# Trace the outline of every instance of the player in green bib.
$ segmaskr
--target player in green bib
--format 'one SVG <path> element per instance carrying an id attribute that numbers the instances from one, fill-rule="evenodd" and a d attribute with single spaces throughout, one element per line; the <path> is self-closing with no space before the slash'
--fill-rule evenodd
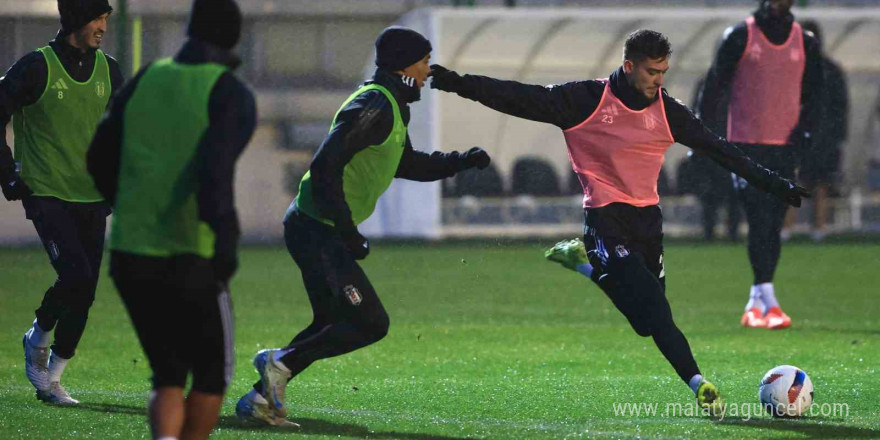
<path id="1" fill-rule="evenodd" d="M 0 147 L 0 185 L 6 200 L 21 200 L 27 217 L 32 221 L 57 276 L 55 283 L 45 292 L 32 325 L 23 338 L 26 376 L 36 389 L 38 398 L 49 403 L 70 405 L 77 404 L 60 383 L 61 376 L 68 362 L 74 355 L 87 321 L 89 309 L 94 299 L 102 257 L 107 215 L 111 211 L 86 171 L 85 155 L 97 125 L 113 93 L 122 86 L 123 78 L 118 63 L 99 49 L 106 31 L 108 18 L 112 10 L 107 0 L 58 0 L 62 28 L 53 41 L 18 60 L 0 80 L 0 139 L 5 139 L 5 129 L 11 118 L 14 132 L 14 156 L 5 142 Z"/>
<path id="2" fill-rule="evenodd" d="M 206 439 L 215 426 L 234 365 L 232 312 L 228 284 L 236 269 L 239 226 L 233 198 L 235 163 L 252 136 L 256 123 L 256 105 L 252 91 L 231 72 L 241 63 L 233 51 L 241 33 L 242 14 L 234 0 L 195 0 L 187 29 L 188 39 L 174 57 L 158 60 L 145 67 L 121 89 L 98 128 L 87 155 L 88 168 L 99 191 L 115 206 L 110 238 L 110 271 L 153 372 L 149 408 L 150 427 L 154 439 Z"/>
<path id="3" fill-rule="evenodd" d="M 369 241 L 358 232 L 357 226 L 371 215 L 378 199 L 395 178 L 419 181 L 436 181 L 473 167 L 483 169 L 490 165 L 490 157 L 484 150 L 475 147 L 464 153 L 421 152 L 413 149 L 407 131 L 410 115 L 409 104 L 420 99 L 420 90 L 429 75 L 430 42 L 417 32 L 402 27 L 392 27 L 383 31 L 376 41 L 377 69 L 372 79 L 357 89 L 341 106 L 299 187 L 298 196 L 291 204 L 284 219 L 284 234 L 288 250 L 300 269 L 314 314 L 314 321 L 295 336 L 289 344 L 279 349 L 262 350 L 253 360 L 261 380 L 239 400 L 235 411 L 240 418 L 258 420 L 271 425 L 287 424 L 284 394 L 287 382 L 318 360 L 344 354 L 377 342 L 385 336 L 389 327 L 389 318 L 372 285 L 356 261 L 365 258 L 370 250 Z"/>

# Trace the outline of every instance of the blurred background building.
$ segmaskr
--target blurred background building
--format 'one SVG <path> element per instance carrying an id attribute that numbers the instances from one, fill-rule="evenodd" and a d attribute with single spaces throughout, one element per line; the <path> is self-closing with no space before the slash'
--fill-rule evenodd
<path id="1" fill-rule="evenodd" d="M 724 29 L 744 19 L 757 5 L 752 0 L 239 0 L 246 17 L 239 52 L 244 62 L 238 73 L 257 91 L 260 125 L 238 168 L 237 203 L 246 239 L 253 242 L 273 242 L 281 238 L 280 219 L 340 103 L 372 72 L 373 39 L 386 26 L 400 22 L 424 32 L 434 42 L 433 60 L 459 71 L 541 84 L 605 77 L 619 65 L 623 40 L 632 29 L 651 28 L 667 34 L 675 49 L 667 85 L 671 94 L 689 103 L 699 79 L 706 73 Z M 577 235 L 581 228 L 580 191 L 570 167 L 561 132 L 554 127 L 508 117 L 457 97 L 427 90 L 414 106 L 413 143 L 418 149 L 465 149 L 478 144 L 494 155 L 492 172 L 465 174 L 442 184 L 395 183 L 365 231 L 372 236 L 412 236 L 433 238 L 476 235 Z M 796 0 L 795 17 L 816 19 L 823 28 L 825 53 L 841 65 L 847 76 L 850 100 L 850 121 L 832 206 L 831 233 L 880 231 L 880 0 Z M 119 59 L 127 76 L 153 59 L 173 55 L 183 40 L 189 4 L 186 0 L 117 0 L 104 50 Z M 0 4 L 0 67 L 5 70 L 24 54 L 52 40 L 58 28 L 56 0 L 3 0 Z M 675 178 L 686 149 L 676 145 L 669 151 L 660 186 L 668 233 L 702 235 L 699 204 L 693 195 L 679 193 Z M 37 243 L 37 238 L 18 203 L 0 203 L 0 243 Z M 803 221 L 809 217 L 809 206 L 800 213 Z"/>

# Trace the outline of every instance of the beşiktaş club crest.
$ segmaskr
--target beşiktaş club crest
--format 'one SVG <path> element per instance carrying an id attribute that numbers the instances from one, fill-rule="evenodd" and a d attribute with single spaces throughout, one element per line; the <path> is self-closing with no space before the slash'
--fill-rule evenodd
<path id="1" fill-rule="evenodd" d="M 629 255 L 629 251 L 627 250 L 623 244 L 620 244 L 615 247 L 615 251 L 618 257 L 623 258 L 628 256 Z"/>
<path id="2" fill-rule="evenodd" d="M 358 306 L 362 301 L 362 296 L 356 287 L 352 285 L 348 285 L 344 287 L 344 294 L 347 300 L 354 306 Z"/>
<path id="3" fill-rule="evenodd" d="M 96 82 L 96 90 L 97 96 L 101 97 L 105 96 L 105 84 L 103 81 L 100 81 Z"/>

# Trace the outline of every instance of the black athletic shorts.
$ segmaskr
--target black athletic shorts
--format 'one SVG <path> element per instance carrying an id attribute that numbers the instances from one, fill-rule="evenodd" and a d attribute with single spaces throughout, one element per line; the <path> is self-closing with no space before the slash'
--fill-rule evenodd
<path id="1" fill-rule="evenodd" d="M 610 260 L 616 258 L 624 258 L 633 253 L 641 254 L 648 269 L 658 278 L 664 278 L 662 216 L 661 208 L 656 205 L 644 207 L 637 207 L 622 203 L 613 203 L 604 207 L 585 209 L 584 241 L 590 262 L 599 273 L 607 271 Z"/>
<path id="2" fill-rule="evenodd" d="M 111 255 L 111 275 L 131 318 L 139 339 L 153 371 L 153 388 L 168 387 L 185 387 L 188 375 L 193 375 L 193 390 L 214 394 L 223 394 L 231 378 L 234 364 L 233 317 L 229 294 L 215 280 L 212 266 L 209 260 L 193 255 L 183 255 L 167 258 L 158 258 L 113 251 Z"/>

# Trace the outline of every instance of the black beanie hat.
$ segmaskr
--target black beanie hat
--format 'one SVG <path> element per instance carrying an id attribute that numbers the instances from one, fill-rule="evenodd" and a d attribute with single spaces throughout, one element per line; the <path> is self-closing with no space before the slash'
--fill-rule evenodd
<path id="1" fill-rule="evenodd" d="M 62 34 L 69 34 L 80 29 L 93 20 L 104 14 L 113 10 L 109 4 L 108 0 L 59 0 L 57 1 L 62 29 Z"/>
<path id="2" fill-rule="evenodd" d="M 418 32 L 401 26 L 393 26 L 387 28 L 380 34 L 375 43 L 376 49 L 376 65 L 380 68 L 393 72 L 403 69 L 419 61 L 433 49 L 430 42 Z"/>
<path id="3" fill-rule="evenodd" d="M 194 0 L 187 32 L 188 36 L 220 47 L 229 50 L 235 46 L 240 38 L 242 19 L 241 11 L 234 0 Z"/>

